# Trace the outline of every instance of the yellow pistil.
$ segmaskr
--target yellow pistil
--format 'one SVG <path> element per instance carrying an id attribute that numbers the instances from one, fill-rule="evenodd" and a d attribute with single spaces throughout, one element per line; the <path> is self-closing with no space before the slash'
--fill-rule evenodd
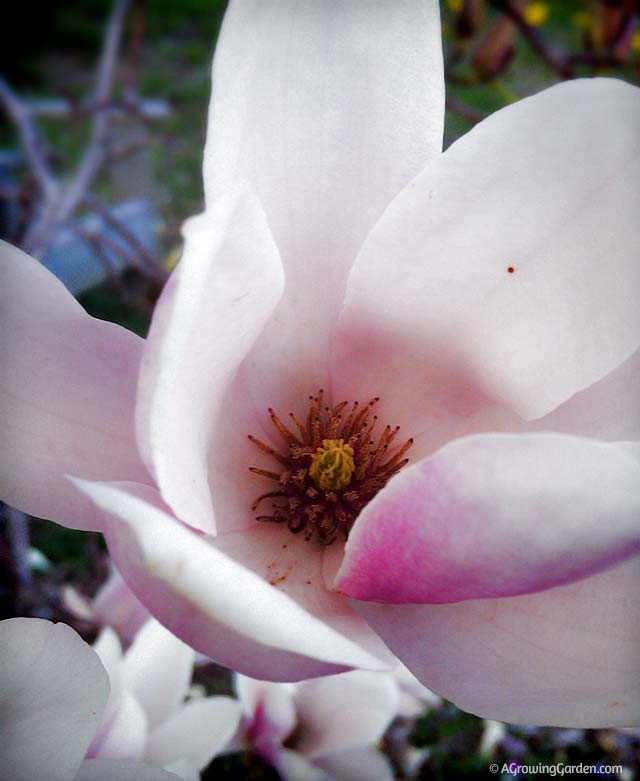
<path id="1" fill-rule="evenodd" d="M 324 491 L 337 490 L 348 486 L 355 468 L 354 455 L 354 449 L 342 439 L 323 439 L 322 447 L 318 447 L 316 453 L 313 457 L 309 470 L 309 475 L 320 489 Z"/>
<path id="2" fill-rule="evenodd" d="M 380 400 L 375 396 L 365 404 L 343 401 L 332 407 L 324 404 L 324 392 L 321 388 L 315 396 L 309 396 L 308 414 L 300 419 L 291 411 L 289 428 L 270 407 L 268 411 L 271 422 L 287 448 L 279 450 L 249 434 L 248 440 L 278 463 L 277 471 L 250 466 L 250 472 L 272 481 L 271 489 L 257 497 L 251 508 L 255 511 L 266 499 L 273 499 L 271 514 L 256 515 L 256 521 L 284 524 L 294 534 L 303 533 L 306 540 L 316 539 L 322 545 L 331 545 L 339 536 L 346 540 L 359 513 L 396 473 L 408 463 L 406 455 L 414 440 L 410 439 L 400 446 L 393 446 L 400 427 L 387 425 L 376 437 L 374 433 L 378 419 L 373 410 Z"/>

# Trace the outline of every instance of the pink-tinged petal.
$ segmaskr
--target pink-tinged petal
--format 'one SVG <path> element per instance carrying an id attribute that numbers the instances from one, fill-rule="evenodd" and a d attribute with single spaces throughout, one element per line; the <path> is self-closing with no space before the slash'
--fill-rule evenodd
<path id="1" fill-rule="evenodd" d="M 388 759 L 377 750 L 370 748 L 337 753 L 317 760 L 317 765 L 325 771 L 330 777 L 336 781 L 393 781 L 394 775 Z"/>
<path id="2" fill-rule="evenodd" d="M 390 606 L 358 601 L 357 607 L 385 641 L 426 686 L 464 709 L 483 717 L 513 723 L 581 727 L 627 726 L 640 725 L 640 604 L 637 598 L 640 587 L 640 557 L 635 557 L 622 565 L 572 584 L 531 595 L 493 600 L 474 600 L 451 605 L 418 606 L 414 605 Z"/>
<path id="3" fill-rule="evenodd" d="M 580 392 L 549 414 L 531 423 L 528 427 L 539 430 L 551 430 L 608 440 L 640 440 L 640 349 L 611 373 L 590 387 Z"/>
<path id="4" fill-rule="evenodd" d="M 138 397 L 137 423 L 140 447 L 165 499 L 177 516 L 192 526 L 210 532 L 215 532 L 208 475 L 208 461 L 225 458 L 213 436 L 214 422 L 222 412 L 221 405 L 232 379 L 280 297 L 283 289 L 282 266 L 262 209 L 245 188 L 222 197 L 203 214 L 189 220 L 184 226 L 185 248 L 182 259 L 162 295 L 155 312 L 145 350 Z"/>
<path id="5" fill-rule="evenodd" d="M 0 305 L 0 432 L 4 454 L 0 462 L 0 494 L 3 500 L 27 512 L 73 528 L 98 529 L 95 512 L 87 498 L 77 493 L 63 476 L 71 472 L 87 479 L 108 480 L 130 479 L 146 483 L 150 478 L 138 455 L 134 437 L 135 392 L 142 349 L 142 339 L 116 325 L 90 318 L 61 283 L 30 256 L 4 242 L 0 242 L 0 275 L 3 287 Z"/>
<path id="6" fill-rule="evenodd" d="M 146 760 L 155 764 L 166 766 L 177 760 L 184 759 L 195 768 L 202 770 L 212 758 L 222 751 L 233 736 L 239 723 L 241 712 L 241 705 L 231 698 L 219 696 L 190 701 L 169 719 L 159 726 L 150 734 L 147 746 Z"/>
<path id="7" fill-rule="evenodd" d="M 114 713 L 100 729 L 90 746 L 86 754 L 87 759 L 107 759 L 140 760 L 144 758 L 148 732 L 148 724 L 145 712 L 141 705 L 129 691 L 123 691 L 119 697 L 117 707 Z"/>
<path id="8" fill-rule="evenodd" d="M 195 651 L 157 622 L 151 618 L 138 633 L 124 658 L 122 670 L 124 686 L 131 691 L 142 705 L 147 716 L 150 729 L 154 729 L 177 711 L 186 696 L 191 680 L 195 655 Z"/>
<path id="9" fill-rule="evenodd" d="M 295 698 L 300 730 L 300 736 L 295 745 L 296 750 L 311 759 L 344 751 L 373 745 L 379 741 L 396 714 L 399 702 L 398 690 L 392 675 L 362 670 L 355 670 L 344 674 L 301 683 L 297 688 Z"/>
<path id="10" fill-rule="evenodd" d="M 640 89 L 616 80 L 598 79 L 566 82 L 505 108 L 482 122 L 428 166 L 395 200 L 369 236 L 349 278 L 345 309 L 339 324 L 333 375 L 340 394 L 367 386 L 367 394 L 412 401 L 412 420 L 449 408 L 466 417 L 491 400 L 505 404 L 525 418 L 540 417 L 613 370 L 640 346 L 640 309 L 635 298 L 640 282 L 637 248 L 640 238 L 639 140 Z"/>
<path id="11" fill-rule="evenodd" d="M 469 599 L 517 595 L 537 591 L 576 580 L 640 552 L 640 446 L 623 443 L 609 443 L 552 433 L 526 434 L 481 434 L 452 442 L 432 456 L 400 472 L 364 510 L 350 534 L 342 567 L 336 578 L 336 587 L 354 598 L 392 603 L 445 603 Z"/>
<path id="12" fill-rule="evenodd" d="M 109 694 L 109 681 L 97 655 L 69 626 L 32 618 L 16 618 L 0 622 L 0 767 L 4 776 L 12 781 L 31 781 L 45 778 L 49 781 L 69 781 L 74 775 L 98 727 Z"/>
<path id="13" fill-rule="evenodd" d="M 98 591 L 93 602 L 94 617 L 99 623 L 113 627 L 118 634 L 126 641 L 131 641 L 135 634 L 149 618 L 149 613 L 131 591 L 119 573 L 114 569 L 108 579 Z"/>
<path id="14" fill-rule="evenodd" d="M 84 760 L 72 781 L 175 781 L 179 777 L 172 773 L 160 768 L 141 763 L 104 759 Z"/>
<path id="15" fill-rule="evenodd" d="M 105 536 L 115 563 L 133 591 L 154 616 L 196 650 L 207 655 L 219 663 L 255 677 L 274 680 L 296 680 L 343 671 L 350 667 L 381 667 L 381 662 L 300 605 L 279 589 L 214 547 L 213 540 L 193 532 L 170 516 L 156 492 L 146 486 L 127 484 L 101 484 L 76 481 L 79 488 L 87 493 L 105 513 Z"/>
<path id="16" fill-rule="evenodd" d="M 382 6 L 365 2 L 293 0 L 275 3 L 231 2 L 216 50 L 204 172 L 207 203 L 211 203 L 238 179 L 248 179 L 264 207 L 284 264 L 288 287 L 275 317 L 253 355 L 254 391 L 258 404 L 266 397 L 271 405 L 289 404 L 288 399 L 304 398 L 327 381 L 327 338 L 342 301 L 346 277 L 365 236 L 391 200 L 441 149 L 444 111 L 444 87 L 439 12 L 436 0 L 418 3 L 402 0 Z"/>
<path id="17" fill-rule="evenodd" d="M 245 718 L 246 730 L 245 738 L 248 746 L 255 749 L 269 762 L 273 762 L 274 752 L 293 730 L 296 722 L 296 714 L 293 698 L 294 688 L 292 684 L 259 681 L 236 673 L 234 682 L 236 692 L 240 700 Z"/>

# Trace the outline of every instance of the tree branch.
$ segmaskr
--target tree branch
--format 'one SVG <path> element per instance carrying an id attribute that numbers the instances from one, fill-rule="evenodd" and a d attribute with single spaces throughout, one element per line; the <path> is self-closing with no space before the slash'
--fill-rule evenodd
<path id="1" fill-rule="evenodd" d="M 26 104 L 18 98 L 4 78 L 0 75 L 0 100 L 19 133 L 20 140 L 30 165 L 32 171 L 45 198 L 54 198 L 57 194 L 59 187 L 58 183 L 47 163 L 43 152 L 44 146 L 40 133 Z"/>
<path id="2" fill-rule="evenodd" d="M 46 203 L 41 216 L 34 224 L 25 238 L 24 249 L 39 258 L 43 257 L 56 230 L 70 218 L 89 189 L 105 158 L 110 119 L 110 111 L 99 111 L 94 114 L 92 131 L 89 144 L 71 181 L 64 189 L 60 197 Z M 91 102 L 97 104 L 105 103 L 110 99 L 113 88 L 118 55 L 126 15 L 130 4 L 130 0 L 116 0 L 112 13 L 106 28 L 101 55 L 98 66 L 96 83 Z"/>

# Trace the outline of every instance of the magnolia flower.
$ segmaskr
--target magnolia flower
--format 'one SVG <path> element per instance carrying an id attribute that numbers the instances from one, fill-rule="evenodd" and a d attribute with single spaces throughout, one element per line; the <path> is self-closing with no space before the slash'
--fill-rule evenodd
<path id="1" fill-rule="evenodd" d="M 69 626 L 38 619 L 16 618 L 0 622 L 0 761 L 2 777 L 16 781 L 32 781 L 39 779 L 54 781 L 175 781 L 176 776 L 159 768 L 128 761 L 84 758 L 90 743 L 96 734 L 109 694 L 109 678 L 96 653 Z"/>
<path id="2" fill-rule="evenodd" d="M 358 781 L 393 779 L 393 774 L 387 758 L 375 748 L 400 708 L 400 689 L 392 674 L 357 670 L 338 675 L 292 684 L 259 681 L 240 675 L 236 675 L 236 690 L 243 707 L 243 717 L 240 729 L 230 749 L 253 750 L 276 769 L 285 781 Z"/>
<path id="3" fill-rule="evenodd" d="M 442 153 L 444 91 L 438 5 L 434 0 L 407 0 L 391 3 L 237 0 L 231 3 L 218 44 L 204 170 L 207 211 L 186 223 L 184 255 L 158 302 L 147 341 L 87 316 L 48 272 L 10 246 L 3 253 L 1 428 L 7 452 L 0 467 L 0 491 L 7 502 L 70 526 L 103 530 L 116 565 L 140 601 L 177 636 L 222 664 L 261 679 L 296 680 L 389 663 L 380 637 L 425 685 L 471 712 L 503 721 L 582 726 L 630 724 L 640 717 L 640 529 L 638 240 L 640 91 L 620 81 L 599 79 L 566 82 L 495 113 Z"/>
<path id="4" fill-rule="evenodd" d="M 240 707 L 233 698 L 221 696 L 195 698 L 184 702 L 191 681 L 195 652 L 151 618 L 140 630 L 124 656 L 116 633 L 108 627 L 102 631 L 94 647 L 109 675 L 111 690 L 101 725 L 88 750 L 87 757 L 98 758 L 143 760 L 150 764 L 163 767 L 186 781 L 198 781 L 199 773 L 228 742 L 236 730 L 240 716 Z"/>

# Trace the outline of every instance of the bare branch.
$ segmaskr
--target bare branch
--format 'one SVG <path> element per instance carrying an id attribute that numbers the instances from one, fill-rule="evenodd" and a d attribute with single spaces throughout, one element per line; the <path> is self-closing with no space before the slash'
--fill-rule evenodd
<path id="1" fill-rule="evenodd" d="M 89 195 L 84 200 L 84 204 L 90 208 L 97 214 L 115 231 L 126 241 L 139 257 L 140 263 L 135 265 L 142 266 L 141 270 L 146 271 L 146 274 L 163 286 L 169 276 L 166 269 L 127 227 L 119 220 L 113 214 L 99 198 L 93 195 Z"/>
<path id="2" fill-rule="evenodd" d="M 170 114 L 170 107 L 165 99 L 136 98 L 132 94 L 99 103 L 92 101 L 85 101 L 79 102 L 61 97 L 39 98 L 22 100 L 24 105 L 33 117 L 42 117 L 84 119 L 92 116 L 99 111 L 108 111 L 114 116 L 123 115 L 133 115 L 145 121 L 167 118 Z"/>
<path id="3" fill-rule="evenodd" d="M 474 125 L 486 118 L 482 114 L 471 107 L 463 103 L 454 97 L 447 95 L 446 98 L 446 108 Z"/>
<path id="4" fill-rule="evenodd" d="M 25 238 L 25 249 L 40 259 L 44 255 L 55 231 L 69 219 L 89 189 L 105 158 L 110 120 L 109 111 L 101 111 L 94 114 L 91 139 L 78 168 L 70 183 L 64 190 L 60 198 L 46 204 L 41 217 L 34 225 Z M 100 104 L 109 100 L 112 93 L 118 54 L 126 15 L 130 4 L 130 0 L 116 0 L 105 32 L 102 51 L 98 66 L 96 83 L 92 99 L 93 103 Z"/>
<path id="5" fill-rule="evenodd" d="M 58 184 L 48 165 L 43 152 L 44 146 L 40 133 L 26 104 L 18 98 L 4 78 L 0 75 L 0 100 L 18 131 L 22 145 L 33 173 L 44 196 L 49 198 L 56 196 L 58 189 Z"/>
<path id="6" fill-rule="evenodd" d="M 558 47 L 551 45 L 537 29 L 528 24 L 522 12 L 509 0 L 489 0 L 493 6 L 514 22 L 524 37 L 531 46 L 552 69 L 565 79 L 574 79 L 576 75 L 567 57 Z"/>

